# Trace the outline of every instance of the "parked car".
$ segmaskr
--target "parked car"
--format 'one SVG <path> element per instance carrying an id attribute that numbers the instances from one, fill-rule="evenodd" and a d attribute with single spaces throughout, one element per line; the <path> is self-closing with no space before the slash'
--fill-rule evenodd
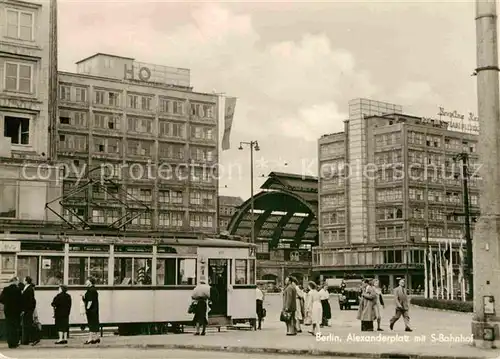
<path id="1" fill-rule="evenodd" d="M 341 292 L 339 298 L 339 304 L 340 310 L 350 310 L 354 306 L 359 306 L 360 302 L 361 289 L 362 283 L 362 279 L 349 279 L 343 281 L 341 288 Z"/>

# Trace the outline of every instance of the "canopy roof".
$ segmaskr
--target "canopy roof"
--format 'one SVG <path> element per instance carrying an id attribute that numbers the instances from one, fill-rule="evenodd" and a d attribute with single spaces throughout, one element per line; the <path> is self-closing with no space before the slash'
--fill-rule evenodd
<path id="1" fill-rule="evenodd" d="M 255 233 L 256 238 L 269 239 L 271 247 L 276 247 L 280 242 L 289 243 L 294 246 L 307 243 L 318 245 L 317 200 L 317 179 L 313 177 L 271 172 L 267 181 L 262 186 L 263 191 L 253 196 Z M 251 237 L 252 214 L 251 210 L 252 202 L 250 198 L 239 207 L 239 211 L 232 217 L 228 229 L 230 234 L 246 237 Z"/>

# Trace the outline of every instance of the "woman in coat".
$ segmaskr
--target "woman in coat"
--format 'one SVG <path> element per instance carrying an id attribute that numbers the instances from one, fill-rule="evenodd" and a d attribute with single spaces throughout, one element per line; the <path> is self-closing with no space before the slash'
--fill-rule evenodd
<path id="1" fill-rule="evenodd" d="M 383 298 L 382 291 L 380 287 L 380 283 L 378 279 L 373 280 L 373 288 L 376 294 L 375 312 L 377 323 L 377 331 L 383 331 L 383 329 L 381 329 L 381 319 L 382 310 L 384 307 L 384 303 Z"/>
<path id="2" fill-rule="evenodd" d="M 194 315 L 193 321 L 195 325 L 196 329 L 195 335 L 200 335 L 204 336 L 206 333 L 206 327 L 208 324 L 208 310 L 209 312 L 208 302 L 210 299 L 211 291 L 211 287 L 207 284 L 205 279 L 201 279 L 199 284 L 195 287 L 193 291 L 192 296 L 193 303 L 192 303 Z"/>
<path id="3" fill-rule="evenodd" d="M 55 326 L 56 326 L 59 336 L 59 340 L 54 343 L 56 344 L 68 344 L 69 318 L 71 310 L 72 302 L 71 296 L 67 292 L 67 287 L 64 285 L 59 285 L 59 292 L 54 298 L 51 305 L 54 309 Z"/>
<path id="4" fill-rule="evenodd" d="M 296 294 L 296 308 L 295 315 L 296 325 L 296 329 L 297 333 L 302 333 L 301 324 L 305 323 L 304 322 L 305 312 L 304 308 L 305 298 L 305 294 L 300 287 L 295 284 Z"/>
<path id="5" fill-rule="evenodd" d="M 364 288 L 362 289 L 360 303 L 358 312 L 357 319 L 361 321 L 361 331 L 373 331 L 373 322 L 376 318 L 375 308 L 377 295 L 369 280 L 365 280 L 364 284 Z"/>
<path id="6" fill-rule="evenodd" d="M 296 322 L 295 315 L 297 307 L 297 293 L 295 285 L 296 281 L 294 277 L 287 277 L 285 280 L 286 287 L 283 291 L 283 304 L 281 316 L 286 325 L 287 331 L 287 336 L 293 336 L 297 334 L 296 329 Z"/>
<path id="7" fill-rule="evenodd" d="M 83 302 L 85 306 L 85 312 L 89 329 L 89 339 L 83 344 L 95 344 L 100 343 L 99 333 L 100 329 L 99 312 L 99 300 L 98 293 L 95 287 L 95 280 L 92 278 L 88 278 L 86 282 L 87 291 L 82 298 Z"/>
<path id="8" fill-rule="evenodd" d="M 310 334 L 315 335 L 319 333 L 319 328 L 321 324 L 323 319 L 322 306 L 320 295 L 317 289 L 317 285 L 312 281 L 308 283 L 309 291 L 307 297 L 307 306 L 306 310 L 308 319 L 309 319 L 312 326 L 312 331 L 309 332 Z"/>

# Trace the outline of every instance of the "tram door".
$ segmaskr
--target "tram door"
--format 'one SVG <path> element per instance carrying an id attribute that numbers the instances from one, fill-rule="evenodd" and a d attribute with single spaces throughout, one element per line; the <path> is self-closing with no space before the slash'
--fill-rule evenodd
<path id="1" fill-rule="evenodd" d="M 227 316 L 228 292 L 228 280 L 230 271 L 229 268 L 229 261 L 226 259 L 209 259 L 208 264 L 209 283 L 211 287 L 211 294 L 212 308 L 208 315 L 218 316 Z"/>

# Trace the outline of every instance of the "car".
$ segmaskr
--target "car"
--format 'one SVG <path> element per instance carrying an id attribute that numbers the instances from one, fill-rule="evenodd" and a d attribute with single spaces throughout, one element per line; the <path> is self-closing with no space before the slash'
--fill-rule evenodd
<path id="1" fill-rule="evenodd" d="M 340 310 L 350 310 L 354 306 L 359 306 L 360 302 L 361 289 L 362 283 L 362 279 L 347 279 L 349 280 L 344 280 L 341 286 L 341 290 L 339 298 L 339 304 Z"/>

